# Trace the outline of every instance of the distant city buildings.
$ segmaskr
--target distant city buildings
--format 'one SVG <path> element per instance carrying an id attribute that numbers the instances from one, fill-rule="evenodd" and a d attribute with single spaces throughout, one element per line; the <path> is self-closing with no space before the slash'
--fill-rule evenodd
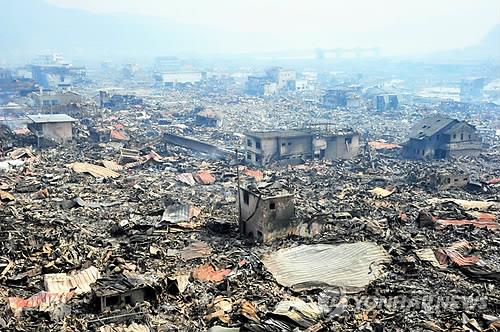
<path id="1" fill-rule="evenodd" d="M 294 91 L 304 91 L 309 88 L 309 84 L 308 80 L 304 79 L 297 80 L 297 75 L 295 71 L 278 67 L 273 67 L 268 69 L 265 74 L 253 75 L 248 76 L 244 91 L 249 95 L 256 96 L 271 96 L 281 92 Z"/>
<path id="2" fill-rule="evenodd" d="M 465 79 L 461 81 L 460 88 L 460 102 L 476 102 L 481 100 L 483 96 L 483 89 L 485 85 L 485 78 L 473 78 L 471 79 Z"/>
<path id="3" fill-rule="evenodd" d="M 55 54 L 48 55 L 42 55 L 37 57 L 29 67 L 31 70 L 32 76 L 36 83 L 40 84 L 44 89 L 66 89 L 78 82 L 84 80 L 86 73 L 85 67 L 76 67 L 64 61 L 62 56 Z"/>

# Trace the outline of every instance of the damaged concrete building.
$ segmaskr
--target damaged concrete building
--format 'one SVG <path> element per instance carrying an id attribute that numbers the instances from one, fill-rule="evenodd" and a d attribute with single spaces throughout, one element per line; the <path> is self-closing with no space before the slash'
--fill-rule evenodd
<path id="1" fill-rule="evenodd" d="M 439 159 L 462 156 L 476 156 L 480 154 L 481 150 L 481 140 L 475 127 L 466 122 L 436 114 L 425 118 L 415 125 L 411 130 L 409 135 L 409 139 L 405 144 L 403 150 L 403 154 L 406 158 L 413 159 Z"/>
<path id="2" fill-rule="evenodd" d="M 360 136 L 357 132 L 350 130 L 335 132 L 327 130 L 307 129 L 299 130 L 263 131 L 248 132 L 245 136 L 245 162 L 258 166 L 264 166 L 274 161 L 285 163 L 296 163 L 310 159 L 325 159 L 329 160 L 342 159 L 349 159 L 357 155 L 359 148 L 359 142 Z"/>
<path id="3" fill-rule="evenodd" d="M 82 97 L 79 93 L 73 92 L 75 91 L 47 92 L 42 91 L 38 93 L 32 93 L 31 98 L 35 107 L 42 107 L 65 106 L 70 104 L 74 104 L 82 102 Z"/>
<path id="4" fill-rule="evenodd" d="M 293 194 L 280 185 L 267 187 L 268 188 L 258 187 L 255 183 L 251 183 L 245 186 L 239 188 L 239 208 L 241 212 L 240 216 L 239 225 L 240 233 L 254 240 L 261 242 L 267 242 L 277 237 L 286 236 L 290 227 L 292 218 L 294 217 L 295 210 Z"/>
<path id="5" fill-rule="evenodd" d="M 65 143 L 72 140 L 73 136 L 73 123 L 77 121 L 77 120 L 65 114 L 41 114 L 37 115 L 28 115 L 27 117 L 30 121 L 28 124 L 28 129 L 36 135 L 40 139 L 44 138 L 53 140 L 59 143 Z"/>

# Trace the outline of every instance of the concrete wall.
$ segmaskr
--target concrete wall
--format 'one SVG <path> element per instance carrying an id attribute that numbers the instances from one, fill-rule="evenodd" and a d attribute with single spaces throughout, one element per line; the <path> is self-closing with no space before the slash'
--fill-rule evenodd
<path id="1" fill-rule="evenodd" d="M 31 131 L 37 135 L 40 133 L 43 138 L 51 139 L 60 143 L 65 143 L 72 140 L 73 136 L 72 129 L 72 122 L 58 122 L 54 123 L 42 123 L 40 124 L 28 123 L 28 127 Z"/>
<path id="2" fill-rule="evenodd" d="M 341 159 L 351 159 L 359 153 L 359 134 L 352 135 L 340 135 L 328 137 L 325 138 L 327 145 L 325 152 L 324 159 L 330 160 Z"/>
<path id="3" fill-rule="evenodd" d="M 245 160 L 250 163 L 254 165 L 262 166 L 279 157 L 278 144 L 278 140 L 274 137 L 269 138 L 265 138 L 245 137 L 245 145 L 246 151 Z M 258 147 L 258 143 L 260 143 L 260 147 Z"/>
<path id="4" fill-rule="evenodd" d="M 290 227 L 295 211 L 293 199 L 293 195 L 260 198 L 255 194 L 240 187 L 241 220 L 240 225 L 240 233 L 248 237 L 258 241 L 268 242 L 272 240 L 276 234 L 286 234 L 286 230 Z"/>
<path id="5" fill-rule="evenodd" d="M 163 138 L 165 143 L 179 146 L 201 152 L 208 154 L 215 157 L 224 158 L 228 156 L 234 156 L 234 152 L 218 147 L 214 145 L 197 140 L 193 138 L 180 136 L 168 133 L 165 133 Z"/>
<path id="6" fill-rule="evenodd" d="M 293 156 L 297 156 L 305 158 L 311 158 L 313 151 L 312 140 L 312 136 L 304 136 L 306 137 L 301 137 L 279 138 L 278 142 L 280 158 L 284 158 Z"/>

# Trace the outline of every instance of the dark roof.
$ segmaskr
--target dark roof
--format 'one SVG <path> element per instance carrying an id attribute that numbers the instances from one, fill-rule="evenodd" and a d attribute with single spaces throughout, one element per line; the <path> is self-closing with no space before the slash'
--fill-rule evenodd
<path id="1" fill-rule="evenodd" d="M 27 115 L 28 119 L 35 123 L 47 123 L 66 122 L 76 122 L 77 120 L 65 114 L 39 114 L 37 115 Z"/>
<path id="2" fill-rule="evenodd" d="M 420 139 L 425 137 L 429 137 L 437 133 L 443 129 L 455 123 L 459 122 L 458 120 L 450 118 L 437 114 L 425 118 L 412 127 L 410 131 L 409 138 Z"/>
<path id="3" fill-rule="evenodd" d="M 307 132 L 298 130 L 276 130 L 274 131 L 261 131 L 247 132 L 246 135 L 247 136 L 264 139 L 262 138 L 279 138 L 277 137 L 284 138 L 297 137 L 310 136 L 311 134 Z"/>

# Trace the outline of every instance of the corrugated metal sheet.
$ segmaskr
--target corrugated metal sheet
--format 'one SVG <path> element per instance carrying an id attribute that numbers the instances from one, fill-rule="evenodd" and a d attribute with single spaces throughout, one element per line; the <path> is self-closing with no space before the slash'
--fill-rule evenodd
<path id="1" fill-rule="evenodd" d="M 107 325 L 99 327 L 99 332 L 150 332 L 150 328 L 145 325 L 137 324 L 138 323 L 133 323 L 127 327 L 111 325 Z"/>
<path id="2" fill-rule="evenodd" d="M 190 173 L 181 173 L 183 174 L 179 174 L 176 176 L 176 180 L 184 183 L 190 186 L 194 186 L 195 185 L 195 181 L 192 174 Z"/>
<path id="3" fill-rule="evenodd" d="M 123 166 L 119 165 L 117 162 L 109 160 L 103 160 L 102 162 L 104 166 L 105 167 L 113 171 L 117 172 L 123 170 Z"/>
<path id="4" fill-rule="evenodd" d="M 191 219 L 196 217 L 201 213 L 201 209 L 197 207 L 185 204 L 178 204 L 172 205 L 167 207 L 164 212 L 161 220 L 167 222 L 177 224 L 175 223 L 187 222 L 191 221 Z"/>
<path id="5" fill-rule="evenodd" d="M 206 257 L 210 255 L 212 251 L 211 252 L 211 248 L 206 242 L 196 241 L 191 244 L 187 247 L 182 250 L 181 254 L 181 258 L 187 261 L 187 260 L 191 260 L 193 259 Z"/>
<path id="6" fill-rule="evenodd" d="M 383 142 L 381 141 L 371 141 L 367 143 L 369 144 L 369 146 L 377 150 L 380 149 L 392 149 L 401 148 L 401 146 L 397 144 Z"/>
<path id="7" fill-rule="evenodd" d="M 215 183 L 215 177 L 209 172 L 205 171 L 201 171 L 194 174 L 193 175 L 194 179 L 199 183 L 202 184 L 207 185 Z"/>
<path id="8" fill-rule="evenodd" d="M 500 206 L 498 203 L 491 201 L 485 201 L 467 200 L 448 198 L 433 198 L 426 201 L 430 204 L 440 203 L 438 204 L 446 203 L 450 202 L 455 204 L 466 210 L 486 210 L 490 208 Z"/>
<path id="9" fill-rule="evenodd" d="M 319 288 L 327 286 L 343 287 L 346 293 L 359 292 L 372 281 L 383 275 L 383 263 L 390 263 L 390 256 L 383 248 L 372 242 L 353 243 L 336 245 L 323 244 L 309 245 L 302 245 L 297 247 L 282 249 L 265 256 L 262 260 L 267 269 L 271 272 L 279 284 L 286 286 L 298 291 L 303 290 Z"/>
<path id="10" fill-rule="evenodd" d="M 75 293 L 79 294 L 82 293 L 87 293 L 91 291 L 90 285 L 96 282 L 100 275 L 100 274 L 97 268 L 93 266 L 90 267 L 72 275 L 68 275 L 64 273 L 46 274 L 44 277 L 44 285 L 46 290 L 51 293 L 63 293 L 68 292 L 72 289 L 75 289 Z"/>
<path id="11" fill-rule="evenodd" d="M 18 297 L 9 297 L 8 299 L 10 308 L 13 312 L 17 312 L 25 308 L 36 308 L 40 310 L 49 309 L 52 303 L 65 303 L 74 296 L 74 292 L 60 293 L 52 293 L 43 291 L 34 295 L 27 299 L 23 299 Z"/>
<path id="12" fill-rule="evenodd" d="M 472 225 L 479 228 L 485 228 L 493 230 L 499 230 L 500 228 L 500 224 L 495 221 L 483 220 L 466 220 L 468 219 L 453 220 L 437 219 L 436 222 L 440 225 L 446 226 L 449 225 Z"/>
<path id="13" fill-rule="evenodd" d="M 76 162 L 72 164 L 70 164 L 70 166 L 75 172 L 80 173 L 88 173 L 95 177 L 110 178 L 115 178 L 120 176 L 120 174 L 105 167 L 95 165 L 87 163 Z"/>
<path id="14" fill-rule="evenodd" d="M 259 182 L 263 180 L 263 176 L 264 176 L 263 172 L 259 170 L 255 170 L 247 169 L 242 172 L 247 176 L 256 178 L 255 179 L 255 181 Z"/>
<path id="15" fill-rule="evenodd" d="M 277 304 L 272 314 L 274 315 L 283 316 L 287 317 L 293 321 L 297 324 L 304 328 L 308 328 L 317 322 L 322 315 L 322 311 L 320 307 L 315 303 L 307 303 L 299 299 L 292 300 L 282 301 Z"/>

